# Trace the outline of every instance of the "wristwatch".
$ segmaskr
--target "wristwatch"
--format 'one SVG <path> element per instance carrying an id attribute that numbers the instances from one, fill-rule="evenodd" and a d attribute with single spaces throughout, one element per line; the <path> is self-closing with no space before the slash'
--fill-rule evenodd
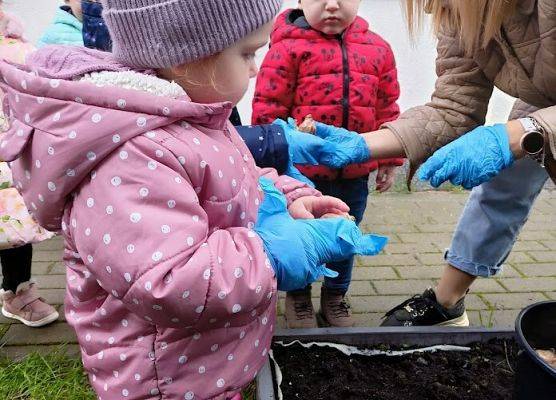
<path id="1" fill-rule="evenodd" d="M 533 117 L 525 117 L 518 120 L 523 127 L 525 132 L 521 138 L 520 145 L 523 151 L 530 157 L 542 165 L 544 161 L 545 133 L 544 129 Z"/>

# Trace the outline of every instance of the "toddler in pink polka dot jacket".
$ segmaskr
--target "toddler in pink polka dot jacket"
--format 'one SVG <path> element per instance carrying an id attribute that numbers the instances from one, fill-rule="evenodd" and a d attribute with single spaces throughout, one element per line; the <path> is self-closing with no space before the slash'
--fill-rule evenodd
<path id="1" fill-rule="evenodd" d="M 264 175 L 286 196 L 290 214 L 297 219 L 333 210 L 346 213 L 346 205 L 288 177 L 279 177 L 273 169 L 257 169 L 249 151 L 227 119 L 233 107 L 244 94 L 249 80 L 257 73 L 252 54 L 267 42 L 272 20 L 281 7 L 281 0 L 103 0 L 104 14 L 114 45 L 113 54 L 78 47 L 48 46 L 30 55 L 25 66 L 0 63 L 0 78 L 10 116 L 10 128 L 0 139 L 0 159 L 12 161 L 14 177 L 28 206 L 43 227 L 64 234 L 64 261 L 67 271 L 66 317 L 78 336 L 84 367 L 99 399 L 235 399 L 265 362 L 274 329 L 277 285 L 274 268 L 254 227 L 264 197 L 257 180 Z M 290 251 L 304 253 L 303 245 Z"/>

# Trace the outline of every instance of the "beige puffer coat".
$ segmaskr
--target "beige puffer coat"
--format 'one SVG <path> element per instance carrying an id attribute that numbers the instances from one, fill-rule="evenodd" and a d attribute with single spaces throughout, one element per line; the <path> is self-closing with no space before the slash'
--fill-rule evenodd
<path id="1" fill-rule="evenodd" d="M 539 121 L 548 133 L 552 154 L 556 154 L 556 0 L 519 0 L 515 14 L 504 22 L 501 37 L 493 41 L 486 49 L 476 50 L 472 56 L 465 56 L 456 33 L 445 33 L 439 34 L 437 66 L 438 77 L 432 99 L 428 104 L 410 109 L 401 115 L 399 120 L 382 125 L 393 131 L 402 143 L 413 170 L 439 148 L 485 122 L 488 104 L 494 87 L 537 108 L 531 115 Z"/>

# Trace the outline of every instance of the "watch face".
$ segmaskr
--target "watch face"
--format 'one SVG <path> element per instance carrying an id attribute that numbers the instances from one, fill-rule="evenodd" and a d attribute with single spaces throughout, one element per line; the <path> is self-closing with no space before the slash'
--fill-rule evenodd
<path id="1" fill-rule="evenodd" d="M 544 145 L 544 139 L 543 135 L 539 132 L 533 131 L 535 132 L 530 132 L 524 135 L 522 142 L 522 147 L 525 152 L 529 154 L 537 154 L 543 149 Z"/>

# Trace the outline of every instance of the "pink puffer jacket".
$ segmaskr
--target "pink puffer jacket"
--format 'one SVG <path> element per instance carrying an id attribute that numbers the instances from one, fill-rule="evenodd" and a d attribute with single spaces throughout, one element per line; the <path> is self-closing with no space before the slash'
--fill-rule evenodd
<path id="1" fill-rule="evenodd" d="M 27 60 L 32 73 L 7 64 L 0 64 L 0 74 L 13 116 L 11 128 L 0 141 L 0 158 L 11 160 L 19 157 L 13 164 L 14 177 L 38 221 L 50 230 L 63 230 L 65 241 L 64 261 L 67 268 L 66 316 L 78 335 L 84 365 L 92 384 L 101 399 L 228 399 L 253 379 L 267 357 L 275 321 L 276 282 L 260 238 L 252 231 L 262 197 L 257 180 L 262 173 L 273 179 L 289 200 L 319 193 L 290 178 L 279 178 L 273 170 L 259 171 L 243 141 L 227 121 L 232 106 L 226 103 L 204 105 L 191 102 L 179 87 L 152 76 L 131 71 L 113 61 L 108 54 L 79 48 L 53 47 L 41 49 Z M 89 75 L 87 79 L 103 87 L 75 80 L 92 71 L 113 71 Z"/>

